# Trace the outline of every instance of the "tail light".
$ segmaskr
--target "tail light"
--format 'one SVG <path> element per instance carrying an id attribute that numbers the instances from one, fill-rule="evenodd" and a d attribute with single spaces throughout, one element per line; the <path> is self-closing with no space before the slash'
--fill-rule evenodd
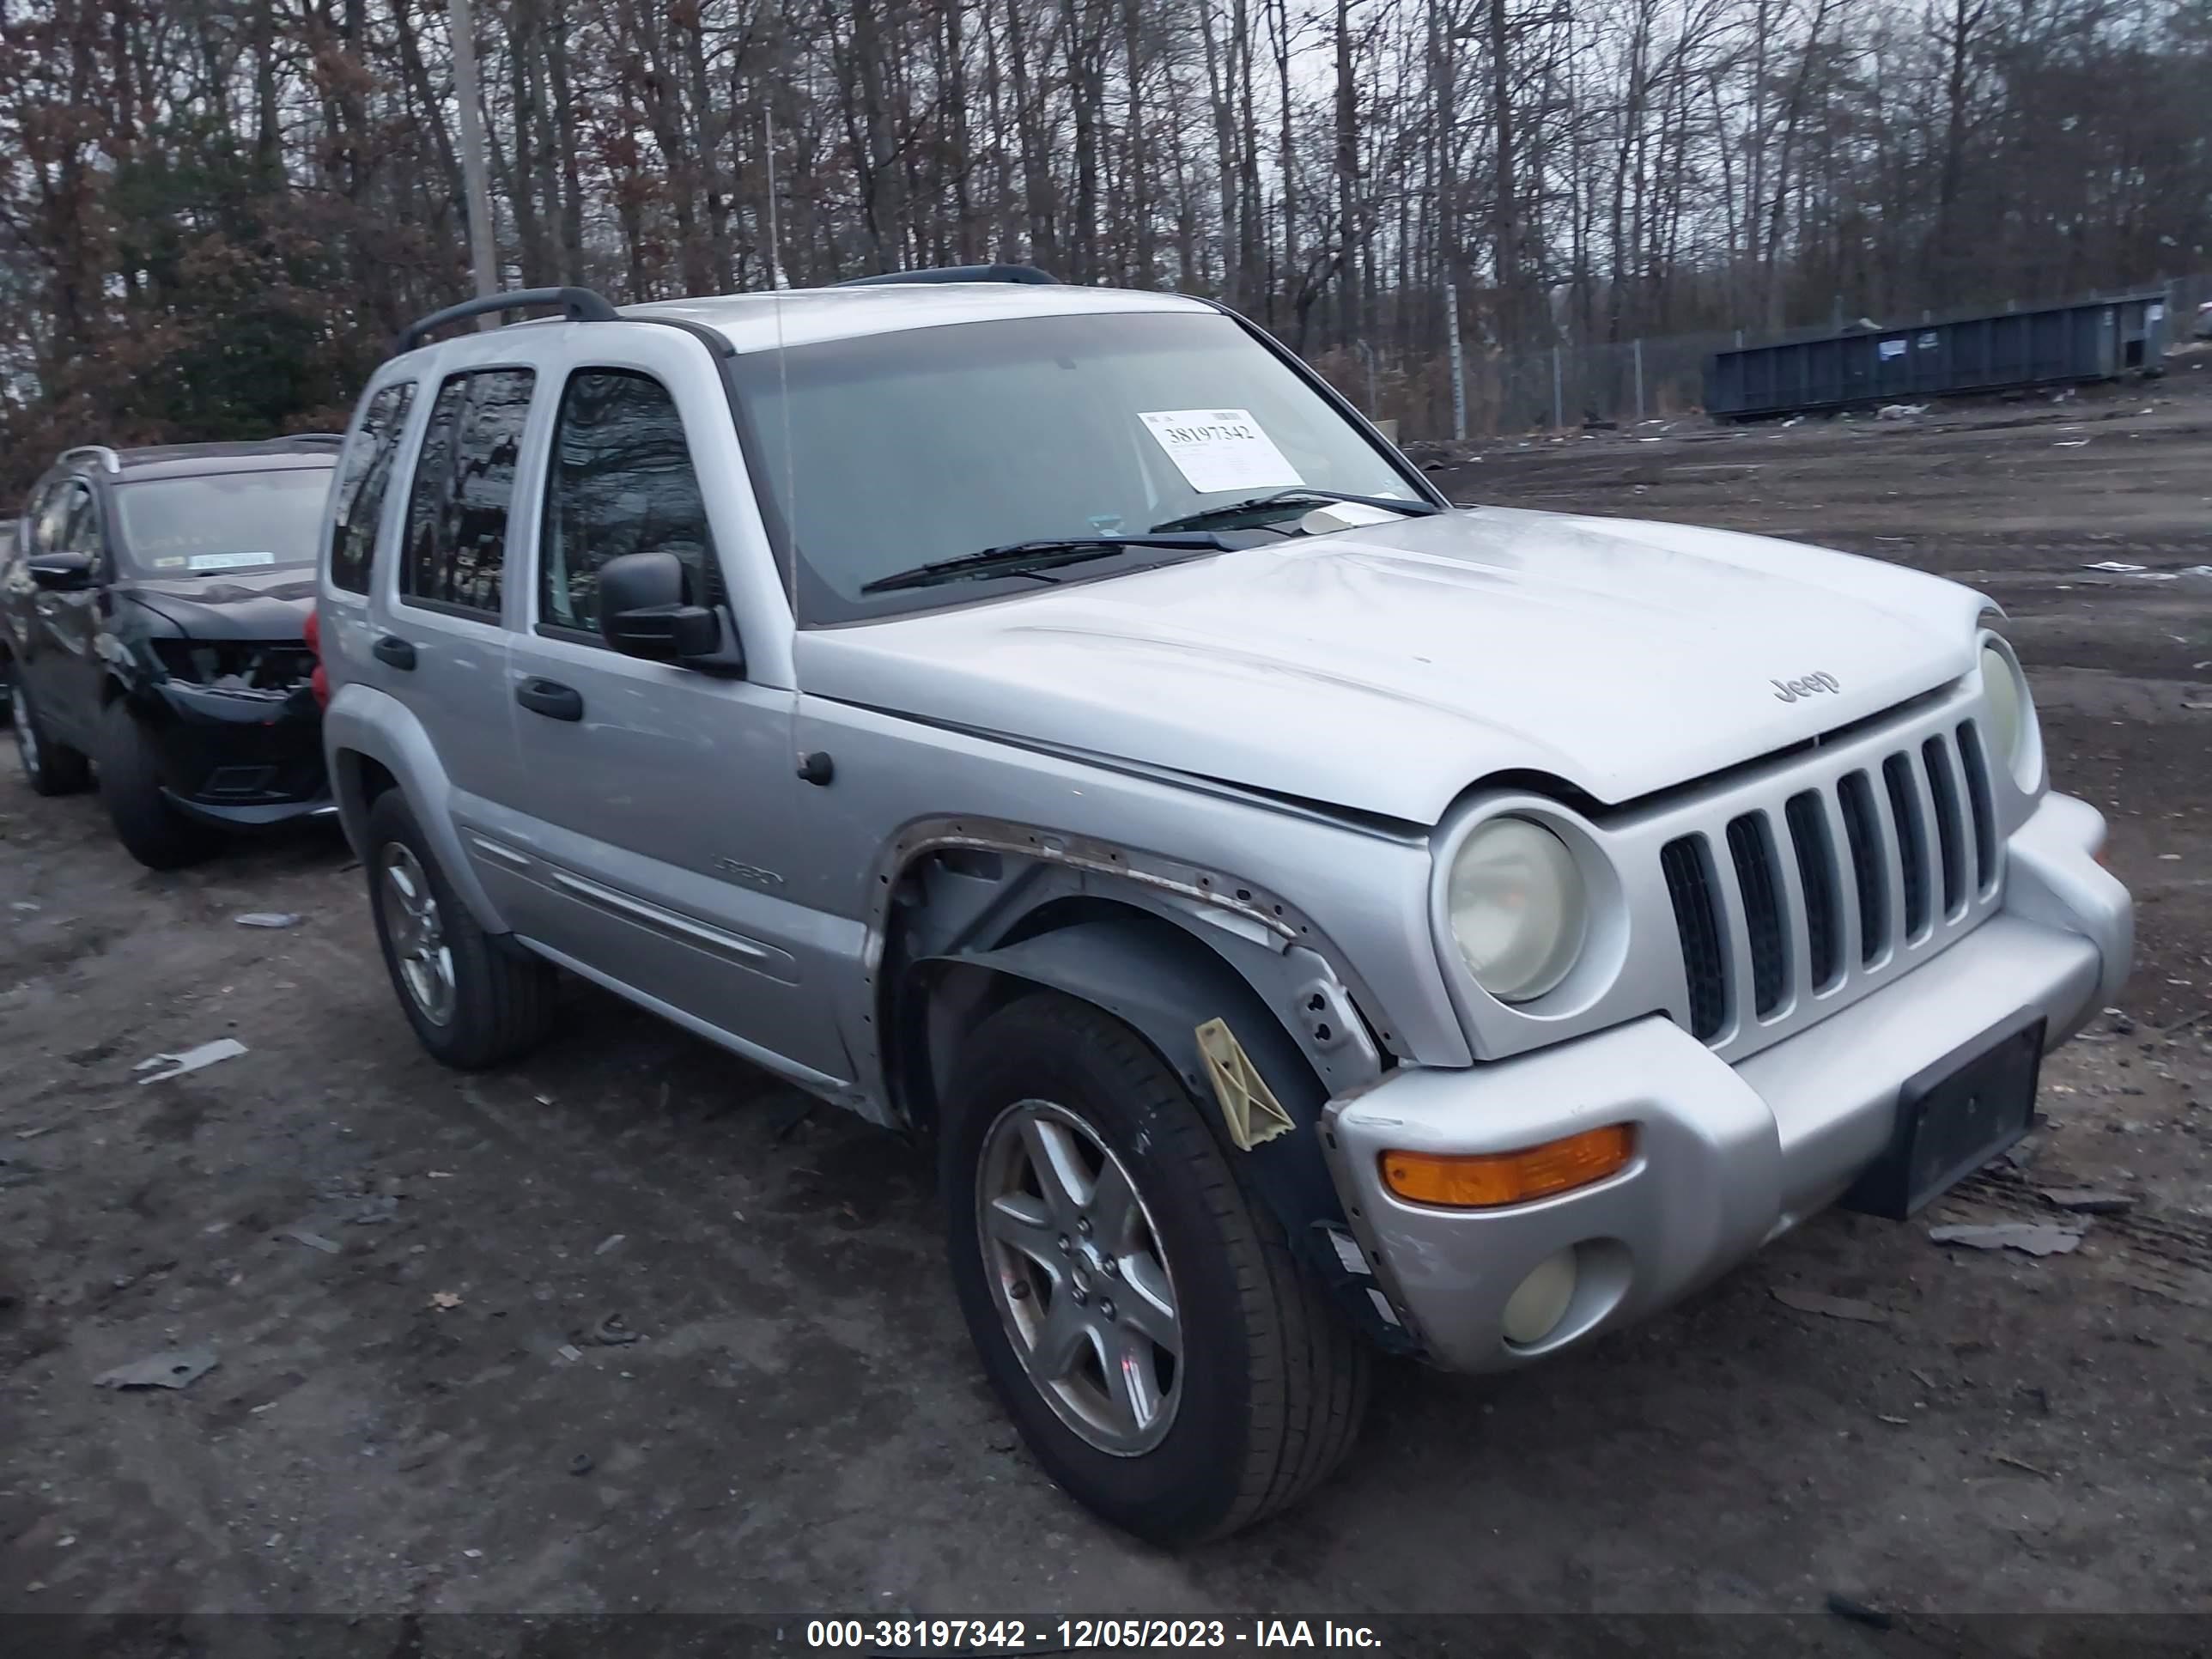
<path id="1" fill-rule="evenodd" d="M 326 673 L 320 659 L 319 609 L 311 606 L 303 625 L 302 638 L 313 663 L 310 676 L 311 690 L 319 708 L 327 708 L 331 696 Z"/>

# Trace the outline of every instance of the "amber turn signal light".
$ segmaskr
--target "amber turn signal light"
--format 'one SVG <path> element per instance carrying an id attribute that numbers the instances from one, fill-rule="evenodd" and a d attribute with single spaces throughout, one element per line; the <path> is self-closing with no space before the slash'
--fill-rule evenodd
<path id="1" fill-rule="evenodd" d="M 1454 1208 L 1488 1208 L 1524 1202 L 1591 1184 L 1616 1173 L 1632 1160 L 1635 1146 L 1634 1126 L 1618 1123 L 1516 1152 L 1479 1155 L 1450 1155 L 1397 1151 L 1382 1152 L 1380 1162 L 1385 1183 L 1397 1196 L 1414 1202 Z"/>

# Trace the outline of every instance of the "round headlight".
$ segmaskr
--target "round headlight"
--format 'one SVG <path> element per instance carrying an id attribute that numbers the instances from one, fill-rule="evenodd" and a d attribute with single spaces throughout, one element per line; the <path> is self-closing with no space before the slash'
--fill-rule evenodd
<path id="1" fill-rule="evenodd" d="M 2017 780 L 2027 757 L 2030 707 L 2023 676 L 2014 660 L 2003 651 L 1986 643 L 1981 650 L 1980 663 L 1988 714 L 1990 747 L 1993 758 Z"/>
<path id="2" fill-rule="evenodd" d="M 1449 875 L 1446 904 L 1454 938 L 1471 974 L 1486 992 L 1504 1001 L 1526 1001 L 1553 989 L 1566 976 L 1583 948 L 1588 918 L 1586 884 L 1573 855 L 1557 834 L 1528 819 L 1506 816 L 1482 823 L 1463 842 Z"/>

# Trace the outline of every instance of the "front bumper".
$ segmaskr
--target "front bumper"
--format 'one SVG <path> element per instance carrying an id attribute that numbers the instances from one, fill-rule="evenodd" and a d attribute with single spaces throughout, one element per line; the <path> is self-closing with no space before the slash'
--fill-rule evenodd
<path id="1" fill-rule="evenodd" d="M 1387 1291 L 1436 1362 L 1478 1372 L 1514 1367 L 1644 1316 L 1705 1283 L 1841 1195 L 1887 1144 L 1903 1085 L 1980 1034 L 2028 1012 L 2044 1016 L 2054 1047 L 2118 992 L 2132 952 L 2132 909 L 2126 890 L 2094 860 L 2105 829 L 2094 808 L 2052 794 L 2009 840 L 2005 902 L 1985 923 L 1891 985 L 1732 1067 L 1671 1020 L 1656 1015 L 1514 1059 L 1457 1070 L 1402 1068 L 1368 1091 L 1329 1103 L 1322 1139 L 1346 1210 Z M 1552 1199 L 1488 1212 L 1445 1210 L 1402 1201 L 1382 1184 L 1379 1159 L 1387 1150 L 1470 1154 L 1509 1152 L 1620 1121 L 1638 1126 L 1635 1160 L 1603 1182 Z M 1575 1252 L 1577 1284 L 1563 1316 L 1541 1340 L 1517 1346 L 1502 1334 L 1506 1302 L 1537 1265 L 1567 1249 Z"/>
<path id="2" fill-rule="evenodd" d="M 304 685 L 288 694 L 246 693 L 170 680 L 151 688 L 141 704 L 145 724 L 157 746 L 165 797 L 180 814 L 228 830 L 269 828 L 334 811 L 320 740 L 320 711 Z"/>

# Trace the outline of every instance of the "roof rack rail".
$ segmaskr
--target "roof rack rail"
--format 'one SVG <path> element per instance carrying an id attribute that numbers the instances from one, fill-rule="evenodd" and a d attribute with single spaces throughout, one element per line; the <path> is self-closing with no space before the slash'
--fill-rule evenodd
<path id="1" fill-rule="evenodd" d="M 94 444 L 76 446 L 64 451 L 60 458 L 63 462 L 70 462 L 82 457 L 88 457 L 98 461 L 104 471 L 110 473 L 119 473 L 121 470 L 120 459 L 115 450 L 108 446 Z"/>
<path id="2" fill-rule="evenodd" d="M 453 323 L 489 313 L 524 307 L 560 307 L 570 321 L 619 321 L 619 314 L 607 300 L 592 289 L 572 286 L 514 290 L 484 295 L 444 308 L 416 320 L 396 336 L 393 356 L 411 350 L 438 329 Z"/>
<path id="3" fill-rule="evenodd" d="M 989 283 L 1057 286 L 1058 279 L 1045 270 L 1028 264 L 992 264 L 925 269 L 873 275 L 840 282 L 832 286 L 860 286 L 888 284 Z"/>
<path id="4" fill-rule="evenodd" d="M 266 445 L 272 446 L 290 443 L 302 443 L 321 445 L 343 446 L 345 440 L 343 433 L 318 431 L 286 434 L 262 441 Z"/>

